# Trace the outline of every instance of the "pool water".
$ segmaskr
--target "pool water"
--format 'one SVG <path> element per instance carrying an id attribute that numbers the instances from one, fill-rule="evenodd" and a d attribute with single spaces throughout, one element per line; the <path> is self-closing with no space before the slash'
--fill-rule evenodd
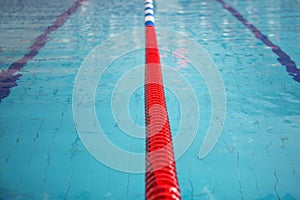
<path id="1" fill-rule="evenodd" d="M 215 64 L 222 79 L 226 95 L 226 116 L 220 138 L 210 154 L 200 159 L 198 155 L 199 150 L 212 119 L 211 92 L 204 77 L 196 72 L 192 64 L 179 55 L 188 53 L 180 41 L 173 41 L 171 35 L 169 44 L 173 48 L 168 51 L 161 46 L 161 60 L 164 67 L 165 84 L 171 85 L 181 80 L 169 75 L 167 70 L 170 69 L 183 76 L 194 90 L 199 106 L 199 122 L 196 136 L 188 149 L 177 161 L 177 170 L 182 199 L 261 199 L 266 200 L 281 199 L 288 200 L 300 198 L 300 158 L 297 154 L 300 150 L 300 83 L 293 77 L 297 75 L 288 72 L 288 67 L 281 64 L 279 56 L 235 16 L 218 1 L 183 0 L 165 1 L 157 0 L 155 4 L 157 32 L 163 27 L 176 31 L 199 44 Z M 10 93 L 0 100 L 0 199 L 144 199 L 145 189 L 144 173 L 129 173 L 110 168 L 94 157 L 81 140 L 73 118 L 72 100 L 75 78 L 85 60 L 96 46 L 124 32 L 144 28 L 144 1 L 123 1 L 85 0 L 68 14 L 63 16 L 64 23 L 46 35 L 43 40 L 44 45 L 35 56 L 26 55 L 27 63 L 15 73 L 22 75 L 10 89 Z M 21 59 L 30 51 L 37 38 L 53 25 L 59 16 L 75 4 L 76 0 L 54 1 L 34 0 L 27 1 L 21 0 L 17 1 L 1 0 L 0 5 L 0 69 L 2 74 L 15 62 Z M 237 11 L 271 41 L 285 52 L 299 69 L 300 63 L 300 1 L 295 0 L 245 1 L 226 0 L 226 3 Z M 145 139 L 141 137 L 132 137 L 123 131 L 121 125 L 122 118 L 118 119 L 119 109 L 115 116 L 111 109 L 116 86 L 125 74 L 144 64 L 144 50 L 138 48 L 119 57 L 109 64 L 101 77 L 95 92 L 95 113 L 104 133 L 114 144 L 128 151 L 140 153 L 145 152 Z M 129 98 L 128 106 L 124 104 L 136 126 L 132 127 L 132 131 L 142 132 L 144 124 L 144 95 L 143 86 L 141 82 Z M 166 97 L 172 132 L 175 137 L 180 129 L 183 105 L 190 104 L 189 98 L 185 98 L 185 102 L 179 102 L 177 92 L 185 94 L 181 88 L 175 91 L 166 87 Z M 125 47 L 121 44 L 113 43 L 105 52 L 108 56 L 112 52 Z M 143 71 L 138 71 L 137 76 L 138 81 L 143 81 Z M 136 42 L 143 45 L 144 34 Z M 1 85 L 4 79 L 1 75 Z"/>

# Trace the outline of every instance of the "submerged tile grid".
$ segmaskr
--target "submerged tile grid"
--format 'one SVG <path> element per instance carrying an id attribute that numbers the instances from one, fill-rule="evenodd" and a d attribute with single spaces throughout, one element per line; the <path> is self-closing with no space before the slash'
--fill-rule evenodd
<path id="1" fill-rule="evenodd" d="M 195 2 L 187 8 L 192 12 L 193 7 L 198 7 L 199 14 L 194 20 L 199 22 L 198 27 L 188 19 L 184 21 L 185 27 L 180 27 L 176 20 L 171 20 L 179 30 L 184 32 L 190 26 L 189 34 L 207 50 L 218 66 L 227 91 L 228 106 L 227 121 L 221 141 L 212 154 L 211 159 L 190 163 L 189 167 L 193 172 L 189 176 L 192 187 L 183 187 L 186 197 L 192 193 L 195 198 L 208 199 L 212 196 L 216 198 L 245 199 L 283 198 L 294 199 L 298 197 L 297 185 L 299 185 L 299 179 L 296 174 L 299 169 L 299 159 L 289 156 L 298 151 L 299 140 L 296 133 L 299 129 L 298 116 L 299 101 L 297 92 L 299 85 L 284 77 L 284 68 L 280 64 L 269 48 L 264 47 L 263 43 L 252 36 L 251 32 L 226 11 L 212 12 L 216 9 L 214 4 L 205 2 Z M 280 23 L 283 28 L 271 29 L 277 25 L 278 21 L 274 25 L 271 18 L 275 15 L 282 15 L 279 11 L 271 14 L 270 24 L 265 17 L 259 17 L 265 13 L 249 13 L 249 20 L 267 34 L 281 34 L 281 41 L 276 41 L 291 55 L 296 55 L 294 49 L 299 49 L 299 39 L 293 40 L 297 34 L 293 30 L 298 26 L 294 26 L 292 30 L 287 30 L 294 34 L 290 39 L 288 34 L 281 33 L 286 28 L 284 19 Z M 186 161 L 179 161 L 179 174 L 184 173 L 181 180 L 185 186 L 189 182 L 185 171 Z M 253 6 L 248 2 L 240 2 L 235 4 L 243 8 L 248 8 L 246 4 L 248 3 L 250 8 L 260 5 L 255 1 Z M 169 18 L 163 20 L 165 24 L 175 15 L 175 11 L 168 13 Z M 291 114 L 297 117 L 288 121 L 294 125 L 287 124 L 283 118 L 289 118 Z M 211 164 L 204 170 L 201 165 L 210 160 Z M 293 56 L 294 61 L 299 64 L 299 56 Z M 288 43 L 294 48 L 285 47 Z M 196 182 L 202 179 L 203 185 Z M 281 128 L 275 125 L 278 124 L 282 124 Z M 270 7 L 267 1 L 265 7 Z M 189 11 L 183 17 L 188 17 Z M 166 15 L 162 13 L 161 18 Z M 224 160 L 224 156 L 229 157 Z M 194 186 L 198 183 L 198 188 Z M 295 42 L 286 42 L 290 40 Z"/>
<path id="2" fill-rule="evenodd" d="M 296 133 L 299 128 L 299 85 L 295 84 L 286 74 L 283 67 L 279 65 L 274 55 L 258 41 L 238 22 L 218 5 L 211 2 L 195 2 L 184 6 L 191 10 L 184 15 L 178 17 L 170 12 L 170 18 L 176 16 L 175 21 L 167 20 L 168 15 L 162 11 L 169 10 L 168 6 L 158 1 L 158 19 L 161 26 L 167 26 L 181 30 L 199 42 L 209 53 L 216 62 L 224 81 L 228 97 L 228 113 L 223 135 L 212 154 L 204 160 L 197 159 L 197 152 L 202 140 L 202 132 L 187 153 L 178 162 L 178 171 L 183 197 L 189 199 L 279 199 L 299 199 L 298 191 L 300 162 L 296 152 L 299 151 L 299 138 Z M 13 198 L 96 199 L 143 198 L 142 184 L 137 189 L 136 184 L 144 181 L 143 175 L 130 175 L 110 170 L 91 157 L 78 139 L 72 120 L 71 105 L 71 95 L 73 79 L 82 60 L 92 47 L 104 39 L 96 35 L 100 32 L 108 33 L 121 31 L 113 28 L 118 25 L 117 20 L 108 25 L 98 23 L 99 27 L 92 24 L 96 21 L 105 21 L 104 17 L 88 15 L 97 13 L 101 6 L 97 4 L 85 6 L 88 13 L 79 13 L 57 33 L 51 35 L 52 39 L 41 53 L 24 69 L 22 78 L 18 82 L 19 86 L 12 91 L 12 96 L 1 102 L 1 122 L 0 140 L 2 148 L 0 154 L 0 175 L 1 195 Z M 290 55 L 299 55 L 299 39 L 292 32 L 288 34 L 281 34 L 278 44 L 283 45 Z M 241 9 L 248 5 L 233 4 L 258 27 L 269 34 L 279 35 L 282 26 L 275 29 L 273 24 L 267 23 L 261 19 L 249 16 Z M 296 44 L 289 46 L 288 38 Z M 218 13 L 211 12 L 219 7 Z M 191 17 L 198 20 L 189 22 Z M 182 28 L 176 27 L 184 23 Z M 299 63 L 298 57 L 295 62 Z"/>

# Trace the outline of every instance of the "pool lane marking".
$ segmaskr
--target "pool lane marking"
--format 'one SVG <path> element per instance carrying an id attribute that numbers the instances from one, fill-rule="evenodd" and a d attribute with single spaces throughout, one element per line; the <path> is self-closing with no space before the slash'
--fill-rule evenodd
<path id="1" fill-rule="evenodd" d="M 63 26 L 63 25 L 76 10 L 81 6 L 83 2 L 88 0 L 78 0 L 68 9 L 59 15 L 58 15 L 56 20 L 52 25 L 47 27 L 42 34 L 41 34 L 36 38 L 35 38 L 33 43 L 29 48 L 30 51 L 26 54 L 20 59 L 12 63 L 6 71 L 4 70 L 0 72 L 0 102 L 10 94 L 10 89 L 13 87 L 17 86 L 17 85 L 16 81 L 23 75 L 19 73 L 18 73 L 25 65 L 26 67 L 27 62 L 33 59 L 45 45 L 49 40 L 48 39 L 48 35 L 55 31 L 59 28 Z"/>
<path id="2" fill-rule="evenodd" d="M 222 0 L 215 0 L 218 2 L 222 4 L 224 9 L 228 10 L 231 14 L 241 22 L 253 33 L 256 38 L 260 40 L 267 46 L 271 48 L 274 53 L 278 56 L 278 60 L 279 62 L 280 63 L 286 67 L 286 71 L 292 76 L 295 81 L 300 82 L 300 69 L 298 69 L 295 63 L 290 57 L 289 55 L 282 50 L 279 46 L 275 44 L 265 35 L 257 28 L 250 22 L 246 19 L 245 20 L 244 16 L 231 6 Z"/>
<path id="3" fill-rule="evenodd" d="M 154 14 L 153 7 L 153 0 L 145 0 L 145 39 L 146 43 L 145 50 L 145 59 L 146 63 L 145 68 L 145 83 L 144 87 L 145 95 L 145 112 L 146 134 L 146 166 L 145 183 L 146 200 L 153 200 L 164 199 L 175 200 L 181 200 L 180 191 L 177 176 L 176 167 L 176 163 L 174 155 L 172 136 L 170 126 L 164 91 L 163 78 L 161 69 L 159 49 L 156 35 Z"/>

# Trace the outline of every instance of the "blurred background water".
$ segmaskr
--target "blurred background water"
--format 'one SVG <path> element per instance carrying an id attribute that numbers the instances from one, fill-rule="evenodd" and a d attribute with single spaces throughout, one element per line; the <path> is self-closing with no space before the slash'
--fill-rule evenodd
<path id="1" fill-rule="evenodd" d="M 173 52 L 165 52 L 161 50 L 163 64 L 181 73 L 195 89 L 200 109 L 200 122 L 196 137 L 192 145 L 177 162 L 178 177 L 183 199 L 299 199 L 300 167 L 300 160 L 297 154 L 300 149 L 300 84 L 289 75 L 270 48 L 254 37 L 253 33 L 216 1 L 182 0 L 173 1 L 156 1 L 156 23 L 158 27 L 171 29 L 182 33 L 202 46 L 215 63 L 223 80 L 227 98 L 227 113 L 221 137 L 213 151 L 202 160 L 198 158 L 198 151 L 210 122 L 211 114 L 210 97 L 204 78 L 194 72 L 193 66 L 177 57 L 185 49 L 178 49 Z M 46 46 L 19 71 L 22 75 L 8 97 L 0 102 L 0 199 L 144 199 L 144 174 L 130 174 L 114 170 L 97 161 L 84 147 L 77 134 L 72 115 L 72 93 L 75 76 L 84 59 L 93 48 L 109 38 L 125 31 L 144 27 L 143 1 L 122 1 L 86 0 L 78 8 L 60 28 L 48 35 Z M 29 50 L 34 41 L 45 29 L 53 24 L 58 16 L 73 5 L 75 1 L 1 0 L 0 5 L 0 70 L 6 70 L 14 62 L 22 58 Z M 273 42 L 284 50 L 299 67 L 300 64 L 300 1 L 291 0 L 251 1 L 229 1 L 225 1 L 237 10 Z M 143 152 L 145 141 L 141 139 L 126 137 L 112 116 L 110 108 L 111 96 L 114 86 L 123 74 L 144 62 L 144 51 L 140 50 L 125 55 L 110 65 L 100 81 L 96 94 L 96 106 L 97 116 L 108 137 L 120 147 L 130 151 Z M 136 89 L 130 100 L 129 109 L 132 119 L 141 126 L 144 124 L 144 104 L 143 87 Z M 171 90 L 166 89 L 166 96 L 172 132 L 176 135 L 180 121 L 180 103 Z M 119 46 L 115 45 L 106 51 L 113 51 Z M 175 45 L 177 41 L 169 41 Z"/>

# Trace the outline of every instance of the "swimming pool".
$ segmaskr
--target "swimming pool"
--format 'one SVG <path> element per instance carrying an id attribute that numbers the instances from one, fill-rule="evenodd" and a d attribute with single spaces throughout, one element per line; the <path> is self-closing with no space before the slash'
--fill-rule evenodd
<path id="1" fill-rule="evenodd" d="M 182 199 L 299 199 L 300 167 L 300 160 L 297 154 L 300 147 L 300 87 L 297 71 L 291 63 L 294 62 L 299 69 L 300 61 L 300 48 L 299 1 L 225 1 L 174 0 L 176 1 L 155 1 L 156 22 L 158 35 L 168 28 L 172 34 L 158 37 L 161 49 L 162 63 L 165 67 L 166 97 L 172 131 L 175 136 L 180 129 L 182 118 L 182 105 L 192 106 L 192 98 L 188 98 L 181 88 L 171 88 L 175 83 L 184 84 L 177 76 L 170 75 L 169 69 L 183 76 L 194 90 L 200 113 L 190 111 L 192 116 L 199 114 L 199 122 L 196 134 L 191 145 L 176 162 L 178 177 Z M 1 87 L 0 152 L 0 199 L 144 199 L 144 173 L 128 173 L 111 168 L 100 162 L 88 151 L 80 139 L 73 119 L 72 100 L 75 78 L 94 48 L 108 41 L 113 41 L 103 54 L 108 55 L 120 49 L 127 49 L 128 52 L 109 63 L 96 88 L 95 97 L 95 110 L 97 118 L 105 134 L 114 144 L 127 151 L 143 153 L 145 149 L 145 141 L 141 133 L 144 123 L 144 99 L 143 84 L 133 85 L 119 80 L 143 80 L 144 73 L 137 67 L 144 64 L 144 49 L 129 49 L 125 44 L 134 39 L 137 48 L 144 42 L 143 28 L 144 24 L 143 1 L 98 1 L 94 0 L 78 1 L 13 1 L 1 0 L 0 54 L 1 84 L 7 84 L 10 88 L 10 94 Z M 180 40 L 175 41 L 173 30 L 199 44 L 213 60 L 222 80 L 226 95 L 226 116 L 220 138 L 210 153 L 203 158 L 199 159 L 199 150 L 212 119 L 211 92 L 206 81 L 215 77 L 206 77 L 198 73 L 189 61 L 181 56 L 190 53 Z M 125 109 L 120 106 L 112 113 L 111 104 L 113 99 L 119 98 L 116 105 L 121 105 L 127 93 L 122 87 L 135 87 L 129 99 L 128 111 L 136 126 L 126 131 L 122 130 L 123 119 L 117 115 Z M 14 74 L 9 74 L 9 82 L 3 75 L 13 63 L 17 63 Z M 279 47 L 289 58 L 277 51 Z M 136 137 L 126 134 L 132 132 L 137 133 Z M 177 98 L 181 95 L 185 97 L 183 102 Z M 193 127 L 183 130 L 189 133 Z M 110 39 L 124 36 L 119 40 Z M 135 76 L 127 75 L 131 71 Z M 88 83 L 90 77 L 85 77 Z"/>

